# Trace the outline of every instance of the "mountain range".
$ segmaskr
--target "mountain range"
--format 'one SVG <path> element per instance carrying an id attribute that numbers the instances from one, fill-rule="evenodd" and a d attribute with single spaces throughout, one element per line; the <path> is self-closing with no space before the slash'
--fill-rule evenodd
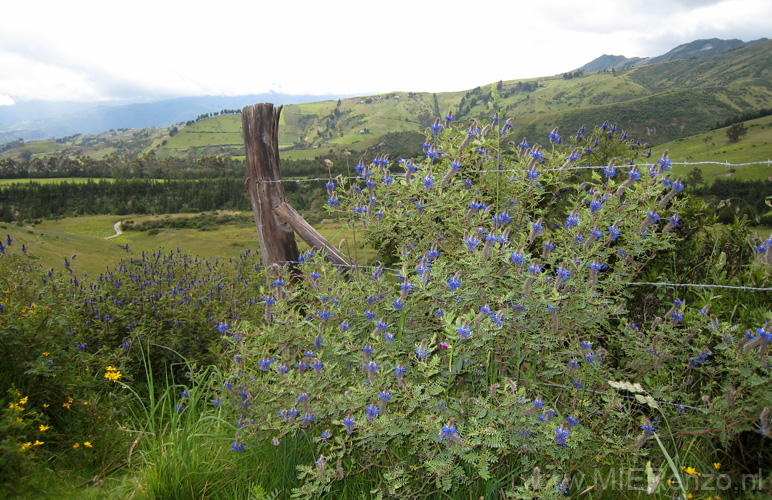
<path id="1" fill-rule="evenodd" d="M 545 77 L 491 83 L 468 90 L 441 93 L 397 92 L 360 97 L 256 95 L 227 98 L 188 98 L 160 103 L 144 103 L 101 109 L 99 116 L 125 117 L 123 122 L 100 121 L 95 127 L 104 132 L 88 135 L 58 133 L 57 141 L 44 140 L 25 143 L 12 134 L 0 150 L 0 157 L 89 156 L 97 160 L 109 155 L 136 157 L 151 154 L 160 159 L 171 157 L 194 159 L 210 156 L 244 157 L 240 110 L 245 105 L 260 102 L 286 103 L 280 121 L 279 146 L 282 158 L 302 160 L 350 154 L 407 153 L 421 147 L 426 129 L 436 118 L 452 112 L 458 126 L 466 126 L 471 119 L 486 123 L 497 113 L 512 125 L 510 136 L 538 140 L 555 127 L 569 135 L 583 125 L 591 127 L 607 120 L 618 123 L 630 136 L 654 146 L 708 131 L 745 116 L 762 116 L 772 109 L 772 41 L 764 39 L 753 42 L 699 40 L 676 48 L 652 62 L 616 67 L 612 56 L 605 56 L 610 68 L 595 60 L 597 71 L 576 71 Z M 149 123 L 167 123 L 164 127 L 128 128 L 137 125 L 142 117 L 155 116 Z M 50 126 L 61 122 L 51 117 L 45 121 Z M 72 120 L 80 114 L 71 111 Z M 300 102 L 302 97 L 312 102 Z"/>
<path id="2" fill-rule="evenodd" d="M 42 140 L 70 136 L 76 134 L 95 134 L 114 129 L 154 127 L 164 127 L 194 119 L 200 115 L 228 109 L 241 109 L 245 105 L 257 102 L 272 102 L 278 105 L 289 103 L 304 103 L 346 97 L 342 95 L 292 95 L 271 92 L 259 94 L 236 96 L 205 96 L 185 97 L 148 102 L 124 103 L 98 102 L 80 102 L 22 101 L 10 106 L 0 106 L 0 145 L 20 138 L 26 141 Z"/>
<path id="3" fill-rule="evenodd" d="M 687 59 L 701 59 L 769 40 L 764 38 L 748 42 L 737 39 L 727 40 L 712 38 L 696 40 L 679 46 L 662 55 L 654 57 L 634 57 L 630 58 L 620 55 L 611 55 L 605 54 L 582 66 L 579 70 L 590 72 L 626 68 L 669 61 Z"/>

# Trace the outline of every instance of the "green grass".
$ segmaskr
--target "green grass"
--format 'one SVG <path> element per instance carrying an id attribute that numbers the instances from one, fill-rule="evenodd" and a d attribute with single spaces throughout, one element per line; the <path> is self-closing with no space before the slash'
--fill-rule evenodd
<path id="1" fill-rule="evenodd" d="M 772 160 L 772 115 L 743 123 L 748 131 L 737 143 L 730 143 L 723 128 L 667 143 L 653 149 L 652 157 L 660 157 L 667 149 L 673 163 L 687 162 L 714 161 L 724 163 L 735 163 L 764 162 Z M 717 165 L 674 166 L 673 170 L 675 174 L 684 176 L 692 169 L 696 167 L 701 169 L 705 181 L 709 184 L 718 179 L 755 180 L 767 179 L 772 173 L 772 164 L 760 165 L 738 166 L 731 171 L 729 166 Z"/>
<path id="2" fill-rule="evenodd" d="M 23 243 L 28 247 L 27 255 L 32 264 L 47 268 L 62 269 L 65 256 L 71 260 L 71 268 L 76 275 L 96 276 L 109 267 L 113 267 L 127 254 L 123 247 L 129 245 L 129 255 L 138 255 L 142 252 L 175 251 L 178 247 L 183 253 L 205 257 L 235 258 L 248 249 L 259 250 L 256 228 L 253 224 L 242 225 L 232 224 L 224 225 L 214 231 L 201 231 L 193 229 L 162 229 L 156 235 L 145 232 L 127 231 L 117 237 L 105 239 L 115 234 L 112 226 L 120 220 L 131 220 L 137 223 L 166 216 L 116 216 L 104 215 L 45 220 L 33 227 L 22 227 L 5 223 L 0 224 L 0 236 L 10 235 L 15 240 L 9 251 L 19 251 Z M 349 228 L 337 221 L 324 221 L 314 225 L 318 231 L 334 245 L 362 265 L 376 258 L 371 249 L 365 247 L 363 227 Z M 298 245 L 301 251 L 307 250 L 308 246 L 298 238 Z M 169 217 L 191 217 L 196 214 L 177 214 Z"/>

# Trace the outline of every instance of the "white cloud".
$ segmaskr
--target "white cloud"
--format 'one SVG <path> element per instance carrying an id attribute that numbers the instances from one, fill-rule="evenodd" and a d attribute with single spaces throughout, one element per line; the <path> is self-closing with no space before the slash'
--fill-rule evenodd
<path id="1" fill-rule="evenodd" d="M 496 0 L 480 3 L 397 0 L 387 3 L 366 3 L 347 0 L 278 2 L 223 0 L 203 8 L 194 3 L 143 1 L 124 2 L 43 0 L 35 2 L 15 2 L 7 6 L 0 22 L 0 94 L 20 99 L 94 99 L 207 94 L 247 94 L 272 90 L 290 93 L 363 93 L 394 90 L 441 91 L 462 90 L 493 81 L 551 75 L 574 69 L 604 53 L 632 56 L 655 56 L 692 39 L 710 37 L 751 39 L 772 34 L 772 3 L 765 0 L 637 0 L 606 2 L 590 6 L 567 0 L 544 2 L 519 2 Z"/>
<path id="2" fill-rule="evenodd" d="M 15 102 L 13 98 L 7 95 L 0 94 L 0 106 L 10 106 L 15 104 Z"/>

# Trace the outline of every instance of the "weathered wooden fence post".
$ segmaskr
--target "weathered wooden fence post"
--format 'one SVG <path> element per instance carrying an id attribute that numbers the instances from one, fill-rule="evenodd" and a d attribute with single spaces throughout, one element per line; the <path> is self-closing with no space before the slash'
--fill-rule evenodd
<path id="1" fill-rule="evenodd" d="M 242 122 L 245 145 L 246 167 L 246 187 L 249 194 L 256 224 L 261 252 L 262 264 L 266 268 L 275 263 L 298 262 L 299 252 L 292 227 L 274 213 L 275 208 L 286 202 L 286 195 L 282 184 L 278 148 L 278 135 L 279 119 L 282 107 L 275 108 L 271 102 L 245 106 L 242 111 Z"/>
<path id="2" fill-rule="evenodd" d="M 278 129 L 281 106 L 275 109 L 271 103 L 260 103 L 244 107 L 242 111 L 242 120 L 247 167 L 245 184 L 249 194 L 256 223 L 261 252 L 262 264 L 266 269 L 273 264 L 293 263 L 298 261 L 299 251 L 294 237 L 295 232 L 313 248 L 323 250 L 328 258 L 336 264 L 344 268 L 349 268 L 351 264 L 344 254 L 331 245 L 298 214 L 287 202 L 283 187 L 278 150 Z"/>

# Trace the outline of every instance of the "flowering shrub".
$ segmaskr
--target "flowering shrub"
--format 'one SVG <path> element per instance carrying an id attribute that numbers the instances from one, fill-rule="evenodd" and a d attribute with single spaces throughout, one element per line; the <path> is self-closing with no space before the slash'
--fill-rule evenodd
<path id="1" fill-rule="evenodd" d="M 571 490 L 571 476 L 581 470 L 642 464 L 649 460 L 666 468 L 659 432 L 674 438 L 680 429 L 696 427 L 727 440 L 735 433 L 759 428 L 760 401 L 770 400 L 768 346 L 772 329 L 767 322 L 745 335 L 674 297 L 670 306 L 638 325 L 629 314 L 627 286 L 663 251 L 672 247 L 679 222 L 681 179 L 671 179 L 667 155 L 649 165 L 635 165 L 643 149 L 609 124 L 564 141 L 556 128 L 544 147 L 508 138 L 509 124 L 495 117 L 490 124 L 472 123 L 467 129 L 436 121 L 426 136 L 424 161 L 399 160 L 404 176 L 392 175 L 390 159 L 379 155 L 369 164 L 357 163 L 357 180 L 335 179 L 327 183 L 331 210 L 346 213 L 390 265 L 341 271 L 317 254 L 305 254 L 296 268 L 271 269 L 262 292 L 263 312 L 228 327 L 233 362 L 224 397 L 239 416 L 233 449 L 242 453 L 253 441 L 278 443 L 303 433 L 317 442 L 316 461 L 301 467 L 299 496 L 309 498 L 330 489 L 335 481 L 377 469 L 383 494 L 409 497 L 467 487 L 473 482 L 501 479 L 512 486 L 507 494 L 520 498 L 562 496 Z M 611 162 L 591 169 L 601 150 Z M 740 401 L 739 391 L 751 391 L 753 398 Z M 718 422 L 731 417 L 732 432 Z M 677 443 L 668 452 L 677 456 Z"/>
<path id="2" fill-rule="evenodd" d="M 234 321 L 236 311 L 248 313 L 254 290 L 248 285 L 252 275 L 262 276 L 250 251 L 231 261 L 193 258 L 175 251 L 130 255 L 115 268 L 94 279 L 79 278 L 69 271 L 69 260 L 59 271 L 31 266 L 34 249 L 22 248 L 22 242 L 5 242 L 0 257 L 0 377 L 9 394 L 0 394 L 0 435 L 0 484 L 17 481 L 27 462 L 60 454 L 92 460 L 107 459 L 106 446 L 118 449 L 117 443 L 131 437 L 116 428 L 130 416 L 128 394 L 121 383 L 130 383 L 141 396 L 148 396 L 145 370 L 151 367 L 157 380 L 164 380 L 173 368 L 180 383 L 190 383 L 190 368 L 219 362 L 223 338 L 215 325 Z"/>

